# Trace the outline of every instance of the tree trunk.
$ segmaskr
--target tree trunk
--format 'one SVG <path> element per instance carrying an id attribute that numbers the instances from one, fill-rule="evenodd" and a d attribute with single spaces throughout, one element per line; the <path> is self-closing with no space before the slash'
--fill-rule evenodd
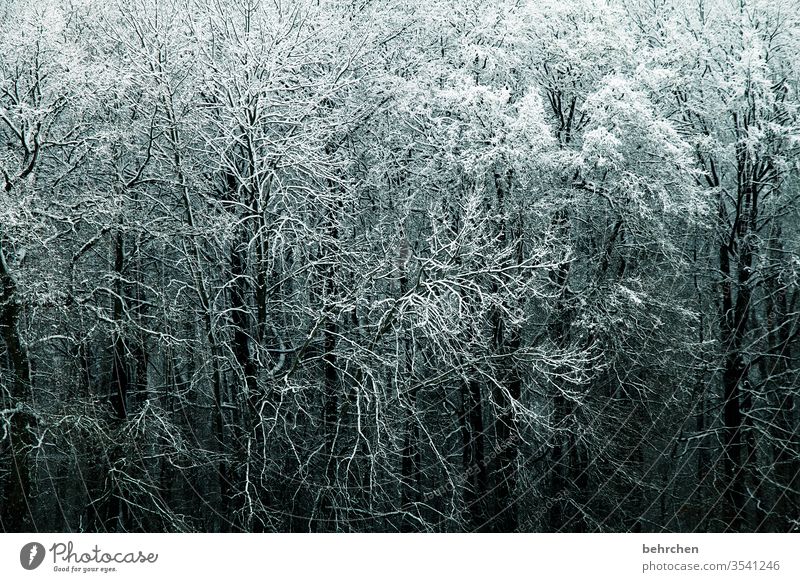
<path id="1" fill-rule="evenodd" d="M 21 532 L 34 530 L 35 526 L 32 508 L 32 486 L 29 453 L 34 441 L 31 429 L 35 419 L 23 408 L 30 403 L 31 393 L 31 368 L 27 353 L 19 333 L 19 325 L 22 309 L 18 299 L 16 283 L 9 269 L 4 247 L 7 242 L 4 236 L 0 242 L 0 332 L 5 344 L 11 373 L 13 377 L 10 386 L 10 408 L 17 409 L 11 418 L 9 434 L 9 453 L 11 457 L 11 472 L 5 487 L 5 502 L 0 510 L 0 521 L 5 532 Z"/>
<path id="2" fill-rule="evenodd" d="M 417 387 L 412 376 L 412 354 L 411 339 L 406 335 L 403 339 L 403 351 L 402 362 L 397 364 L 403 366 L 402 383 L 406 387 L 407 399 L 401 406 L 405 412 L 404 425 L 404 440 L 401 452 L 401 532 L 412 532 L 418 529 L 418 522 L 414 517 L 418 514 L 417 506 L 421 483 L 421 452 L 419 446 L 420 435 L 419 430 L 419 420 L 417 416 Z M 405 266 L 401 266 L 403 270 L 399 283 L 400 297 L 408 291 L 408 281 Z"/>
<path id="3" fill-rule="evenodd" d="M 465 479 L 464 488 L 464 499 L 470 531 L 480 532 L 487 531 L 489 515 L 486 507 L 488 491 L 488 473 L 485 452 L 485 434 L 483 412 L 483 404 L 481 384 L 472 378 L 462 383 L 462 397 L 463 409 L 461 430 L 462 434 L 462 460 Z"/>

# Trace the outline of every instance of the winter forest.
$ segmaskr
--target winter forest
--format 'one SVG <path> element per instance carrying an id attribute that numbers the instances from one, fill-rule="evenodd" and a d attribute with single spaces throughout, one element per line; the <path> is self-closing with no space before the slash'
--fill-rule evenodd
<path id="1" fill-rule="evenodd" d="M 2 0 L 0 15 L 0 531 L 125 532 L 786 532 L 800 530 L 800 9 L 799 0 L 236 0 Z"/>

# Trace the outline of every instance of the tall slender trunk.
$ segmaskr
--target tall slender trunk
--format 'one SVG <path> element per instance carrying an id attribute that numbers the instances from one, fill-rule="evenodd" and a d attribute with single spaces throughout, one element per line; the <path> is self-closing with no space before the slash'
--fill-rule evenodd
<path id="1" fill-rule="evenodd" d="M 31 365 L 19 332 L 19 323 L 22 313 L 22 307 L 18 299 L 16 282 L 9 268 L 4 248 L 8 243 L 4 235 L 0 235 L 0 333 L 5 344 L 12 377 L 9 390 L 11 402 L 9 408 L 17 409 L 11 418 L 9 433 L 10 474 L 6 482 L 5 491 L 5 501 L 0 509 L 0 520 L 3 530 L 7 532 L 21 532 L 35 529 L 31 500 L 32 496 L 32 485 L 29 452 L 34 443 L 30 425 L 34 422 L 33 418 L 24 408 L 31 400 Z"/>
<path id="2" fill-rule="evenodd" d="M 769 356 L 766 368 L 774 394 L 771 404 L 774 410 L 774 424 L 771 445 L 775 471 L 774 489 L 773 496 L 775 500 L 771 531 L 791 531 L 796 528 L 792 522 L 800 511 L 800 496 L 797 492 L 800 488 L 800 438 L 797 434 L 798 421 L 795 409 L 795 399 L 791 377 L 793 357 L 790 341 L 797 330 L 797 322 L 791 319 L 787 295 L 787 283 L 776 273 L 766 279 L 767 297 L 767 317 Z M 778 227 L 770 245 L 779 272 L 784 270 L 782 230 Z"/>
<path id="3" fill-rule="evenodd" d="M 417 416 L 417 395 L 418 389 L 412 378 L 412 367 L 411 340 L 407 335 L 402 339 L 403 351 L 402 361 L 398 364 L 403 368 L 402 379 L 406 381 L 402 383 L 408 386 L 407 393 L 407 400 L 403 405 L 404 415 L 403 444 L 401 452 L 401 510 L 403 514 L 401 524 L 401 531 L 409 532 L 418 530 L 417 521 L 413 518 L 418 512 L 416 505 L 419 501 L 419 494 L 421 483 L 421 452 L 419 446 L 420 435 L 419 430 L 419 420 Z M 404 295 L 408 289 L 408 281 L 407 274 L 404 269 L 399 281 L 400 296 Z"/>
<path id="4" fill-rule="evenodd" d="M 752 291 L 750 282 L 753 266 L 752 230 L 754 226 L 756 206 L 756 193 L 750 176 L 749 161 L 740 161 L 737 214 L 732 237 L 737 247 L 735 280 L 731 260 L 731 244 L 722 244 L 719 249 L 722 292 L 721 342 L 725 351 L 723 375 L 724 469 L 727 484 L 725 493 L 726 505 L 724 519 L 728 530 L 741 531 L 746 525 L 746 467 L 750 454 L 745 437 L 747 421 L 746 414 L 751 405 L 751 394 L 749 390 L 749 371 L 743 344 L 750 317 Z M 720 216 L 724 219 L 724 209 L 720 208 Z M 734 298 L 732 289 L 735 283 L 736 293 Z"/>
<path id="5" fill-rule="evenodd" d="M 231 317 L 233 324 L 233 349 L 234 355 L 243 375 L 244 387 L 250 400 L 254 395 L 256 390 L 256 364 L 251 354 L 250 337 L 251 339 L 250 312 L 247 297 L 247 286 L 244 259 L 242 255 L 241 244 L 235 244 L 231 251 L 231 272 L 233 279 L 230 286 Z"/>
<path id="6" fill-rule="evenodd" d="M 335 530 L 338 525 L 334 503 L 334 488 L 337 478 L 337 444 L 339 428 L 339 404 L 340 382 L 336 349 L 339 326 L 334 310 L 335 300 L 339 292 L 336 280 L 339 245 L 338 212 L 342 202 L 337 193 L 338 186 L 329 180 L 328 185 L 330 193 L 335 196 L 326 209 L 324 228 L 326 239 L 322 249 L 323 260 L 328 263 L 323 275 L 322 288 L 323 307 L 325 320 L 323 326 L 323 408 L 325 479 L 321 501 L 322 518 L 330 522 L 322 527 Z"/>
<path id="7" fill-rule="evenodd" d="M 127 410 L 129 386 L 129 378 L 127 362 L 125 335 L 123 331 L 125 303 L 123 279 L 123 273 L 125 258 L 124 235 L 121 229 L 116 234 L 114 245 L 114 266 L 116 282 L 115 294 L 113 298 L 112 317 L 116 327 L 113 332 L 111 383 L 112 392 L 111 397 L 112 406 L 118 419 L 125 419 L 127 415 Z"/>
<path id="8" fill-rule="evenodd" d="M 211 369 L 212 393 L 214 408 L 212 416 L 211 429 L 214 444 L 218 452 L 224 457 L 227 453 L 226 442 L 224 408 L 223 409 L 225 386 L 220 365 L 221 352 L 212 313 L 212 301 L 203 276 L 200 245 L 194 232 L 196 225 L 189 185 L 182 168 L 182 159 L 177 122 L 172 107 L 171 102 L 167 101 L 167 113 L 171 125 L 168 132 L 173 148 L 173 161 L 186 215 L 186 223 L 191 232 L 188 249 L 183 245 L 190 260 L 189 264 L 199 301 L 211 358 Z M 222 513 L 215 526 L 222 531 L 228 530 L 230 522 L 227 517 L 230 495 L 230 475 L 227 461 L 222 457 L 217 466 L 217 480 L 219 492 L 218 506 Z"/>
<path id="9" fill-rule="evenodd" d="M 506 374 L 504 390 L 500 387 L 494 388 L 494 398 L 499 410 L 495 426 L 496 479 L 494 520 L 492 530 L 504 532 L 515 532 L 518 528 L 518 512 L 516 500 L 518 443 L 519 433 L 513 410 L 514 403 L 519 401 L 521 395 L 522 381 L 519 373 L 511 361 L 507 363 L 511 367 Z M 510 337 L 503 338 L 504 351 L 511 355 L 520 348 L 519 332 L 510 332 Z M 501 335 L 503 330 L 498 330 Z"/>
<path id="10" fill-rule="evenodd" d="M 553 409 L 554 443 L 552 447 L 549 491 L 557 500 L 550 505 L 547 516 L 548 528 L 553 531 L 573 531 L 581 528 L 583 524 L 566 502 L 567 498 L 575 499 L 580 490 L 577 478 L 585 475 L 582 465 L 582 458 L 577 449 L 578 445 L 573 429 L 567 423 L 574 422 L 574 403 L 565 396 L 564 391 L 569 387 L 562 381 L 558 379 L 553 398 Z M 571 262 L 563 261 L 549 272 L 549 277 L 557 295 L 548 329 L 552 342 L 560 349 L 566 349 L 570 343 L 571 314 L 568 303 L 569 299 L 568 284 Z M 553 219 L 553 226 L 562 236 L 566 236 L 569 226 L 566 209 L 558 209 Z"/>
<path id="11" fill-rule="evenodd" d="M 493 398 L 497 408 L 497 416 L 495 422 L 495 441 L 494 452 L 496 456 L 494 476 L 495 488 L 492 531 L 513 532 L 518 529 L 518 510 L 516 501 L 517 465 L 519 431 L 514 412 L 514 406 L 521 399 L 522 379 L 513 355 L 519 351 L 521 343 L 520 331 L 515 327 L 509 327 L 501 310 L 496 309 L 493 314 L 493 347 L 495 352 L 502 356 L 503 384 L 493 386 Z M 497 226 L 500 243 L 510 245 L 514 252 L 511 260 L 520 265 L 523 261 L 522 242 L 509 223 L 509 218 L 506 214 L 506 205 L 514 174 L 509 171 L 504 176 L 495 171 L 494 178 L 498 213 L 501 218 Z M 493 292 L 498 293 L 503 292 L 495 282 Z M 518 224 L 518 232 L 522 232 L 522 225 Z"/>
<path id="12" fill-rule="evenodd" d="M 471 378 L 464 381 L 462 385 L 462 460 L 465 478 L 464 489 L 464 501 L 470 530 L 479 532 L 487 530 L 489 515 L 486 507 L 488 490 L 488 471 L 485 452 L 485 434 L 482 389 L 480 382 Z"/>

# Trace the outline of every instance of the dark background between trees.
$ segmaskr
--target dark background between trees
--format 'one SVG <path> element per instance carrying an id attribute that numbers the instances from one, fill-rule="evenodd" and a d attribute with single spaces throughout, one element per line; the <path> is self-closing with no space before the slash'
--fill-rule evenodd
<path id="1" fill-rule="evenodd" d="M 800 526 L 799 346 L 800 5 L 794 0 L 459 1 L 217 2 L 212 0 L 6 1 L 0 10 L 0 529 L 7 531 L 796 531 Z"/>

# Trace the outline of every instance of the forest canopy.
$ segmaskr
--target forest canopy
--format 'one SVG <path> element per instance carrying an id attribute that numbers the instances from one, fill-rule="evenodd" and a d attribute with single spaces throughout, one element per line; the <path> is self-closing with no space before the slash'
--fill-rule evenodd
<path id="1" fill-rule="evenodd" d="M 39 0 L 5 0 L 0 12 L 0 531 L 151 532 L 427 531 L 584 532 L 800 531 L 800 200 L 800 3 L 796 0 L 329 0 Z"/>

